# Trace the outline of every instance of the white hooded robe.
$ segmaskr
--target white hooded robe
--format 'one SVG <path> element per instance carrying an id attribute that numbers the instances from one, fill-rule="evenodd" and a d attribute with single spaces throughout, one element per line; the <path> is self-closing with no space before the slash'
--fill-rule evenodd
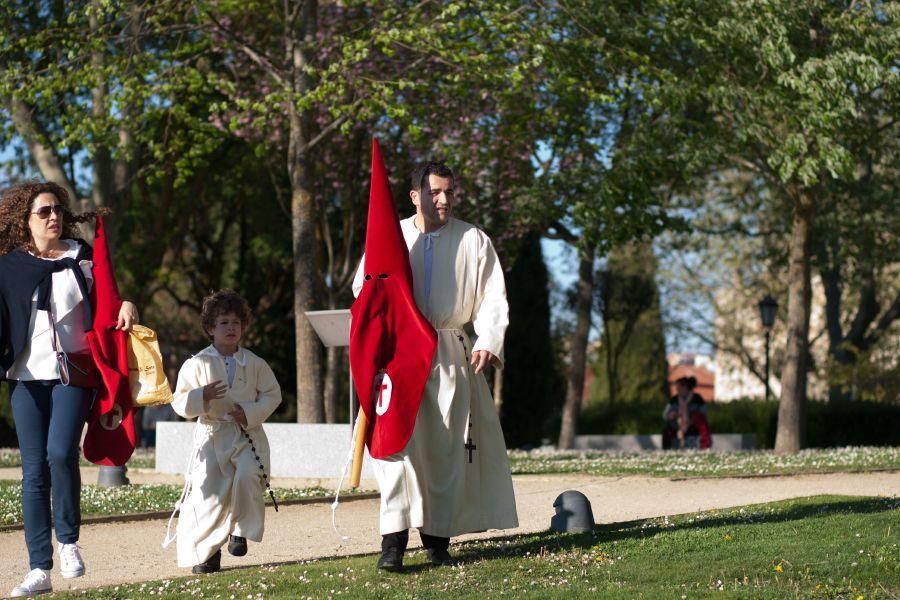
<path id="1" fill-rule="evenodd" d="M 241 347 L 233 356 L 237 363 L 233 382 L 224 398 L 212 402 L 208 414 L 203 410 L 202 387 L 216 380 L 229 383 L 224 359 L 212 345 L 185 361 L 179 373 L 172 407 L 180 415 L 187 418 L 198 417 L 193 439 L 192 457 L 188 474 L 189 492 L 180 507 L 177 529 L 177 558 L 179 567 L 190 567 L 206 561 L 233 535 L 257 542 L 262 540 L 264 528 L 265 486 L 260 465 L 254 455 L 254 447 L 267 475 L 271 473 L 269 443 L 261 425 L 281 403 L 280 387 L 269 365 L 263 359 Z M 237 404 L 243 408 L 248 423 L 246 431 L 252 441 L 253 447 L 238 424 L 227 414 Z"/>
<path id="2" fill-rule="evenodd" d="M 489 237 L 471 224 L 452 218 L 437 232 L 425 235 L 416 228 L 413 217 L 401 221 L 401 228 L 410 253 L 415 299 L 421 311 L 438 332 L 438 343 L 412 436 L 404 451 L 381 460 L 373 460 L 373 468 L 381 493 L 380 530 L 383 535 L 415 527 L 431 536 L 450 537 L 470 532 L 518 527 L 511 476 L 501 427 L 484 374 L 476 374 L 469 362 L 474 350 L 487 350 L 502 362 L 504 336 L 509 319 L 502 268 Z M 430 246 L 432 260 L 429 292 L 426 297 L 426 244 Z M 363 287 L 363 262 L 352 285 L 356 296 Z M 471 321 L 477 338 L 473 345 L 462 327 Z"/>

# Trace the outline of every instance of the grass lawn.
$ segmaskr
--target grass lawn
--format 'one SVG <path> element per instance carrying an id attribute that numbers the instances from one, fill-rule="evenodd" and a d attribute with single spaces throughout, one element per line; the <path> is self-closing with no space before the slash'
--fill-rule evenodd
<path id="1" fill-rule="evenodd" d="M 146 448 L 137 448 L 126 465 L 130 468 L 146 468 L 153 469 L 155 466 L 155 450 Z M 21 467 L 21 457 L 18 448 L 0 448 L 0 468 L 8 468 Z M 80 463 L 83 466 L 95 466 L 81 456 Z"/>
<path id="2" fill-rule="evenodd" d="M 847 447 L 843 448 L 807 449 L 792 455 L 776 455 L 770 450 L 715 452 L 690 450 L 674 451 L 619 452 L 607 451 L 510 451 L 509 456 L 513 474 L 578 473 L 615 476 L 628 475 L 641 475 L 665 477 L 722 477 L 729 476 L 782 475 L 896 469 L 900 470 L 900 447 Z"/>
<path id="3" fill-rule="evenodd" d="M 144 598 L 151 595 L 172 598 L 447 598 L 493 598 L 497 596 L 547 598 L 690 598 L 713 597 L 767 598 L 845 598 L 863 600 L 900 597 L 900 501 L 895 498 L 817 497 L 741 508 L 602 526 L 590 534 L 556 534 L 548 532 L 452 545 L 460 564 L 447 568 L 432 568 L 421 551 L 408 554 L 404 574 L 379 573 L 374 567 L 375 556 L 319 560 L 246 569 L 232 569 L 213 575 L 135 584 L 78 592 L 76 596 L 90 598 Z"/>
<path id="4" fill-rule="evenodd" d="M 512 474 L 582 473 L 596 475 L 641 475 L 667 477 L 711 477 L 817 473 L 895 469 L 900 470 L 900 446 L 894 447 L 856 447 L 808 449 L 793 455 L 777 456 L 770 450 L 723 452 L 700 452 L 691 450 L 630 452 L 598 451 L 509 451 Z M 137 449 L 128 464 L 129 468 L 154 468 L 155 458 L 153 449 Z M 20 467 L 22 462 L 17 448 L 0 448 L 0 467 Z M 90 465 L 82 458 L 82 465 Z"/>
<path id="5" fill-rule="evenodd" d="M 172 510 L 182 491 L 182 486 L 168 485 L 147 485 L 134 484 L 126 486 L 107 488 L 83 484 L 81 501 L 82 515 L 86 517 L 92 516 L 164 511 Z M 21 481 L 0 481 L 0 525 L 10 525 L 22 522 L 21 503 Z M 275 488 L 275 494 L 278 501 L 315 497 L 333 496 L 334 491 L 319 487 L 309 488 Z M 266 502 L 270 502 L 267 495 Z"/>

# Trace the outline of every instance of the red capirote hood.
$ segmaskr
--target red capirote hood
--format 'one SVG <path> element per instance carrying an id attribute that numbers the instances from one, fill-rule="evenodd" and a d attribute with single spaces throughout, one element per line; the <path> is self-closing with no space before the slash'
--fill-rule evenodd
<path id="1" fill-rule="evenodd" d="M 437 342 L 437 333 L 415 304 L 409 255 L 390 190 L 386 171 L 377 141 L 373 139 L 372 169 L 364 261 L 364 282 L 361 292 L 351 307 L 350 357 L 351 371 L 361 407 L 368 421 L 367 443 L 371 457 L 381 458 L 397 453 L 405 447 L 412 434 Z"/>

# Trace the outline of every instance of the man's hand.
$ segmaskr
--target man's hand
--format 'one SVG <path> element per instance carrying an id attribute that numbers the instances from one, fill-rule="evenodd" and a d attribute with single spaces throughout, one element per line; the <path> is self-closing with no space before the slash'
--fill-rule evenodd
<path id="1" fill-rule="evenodd" d="M 487 350 L 478 350 L 473 352 L 471 359 L 470 364 L 474 366 L 474 371 L 476 374 L 481 372 L 487 365 L 489 363 L 495 366 L 499 365 L 499 359 Z"/>
<path id="2" fill-rule="evenodd" d="M 137 307 L 131 302 L 127 301 L 123 301 L 117 318 L 117 324 L 115 329 L 119 330 L 123 330 L 127 332 L 131 330 L 134 324 L 139 323 Z"/>
<path id="3" fill-rule="evenodd" d="M 211 401 L 223 398 L 228 390 L 228 386 L 219 380 L 217 380 L 204 386 L 203 387 L 203 398 L 204 410 L 208 412 Z"/>
<path id="4" fill-rule="evenodd" d="M 246 415 L 243 409 L 240 405 L 235 405 L 235 409 L 228 413 L 237 423 L 245 427 L 248 425 Z"/>

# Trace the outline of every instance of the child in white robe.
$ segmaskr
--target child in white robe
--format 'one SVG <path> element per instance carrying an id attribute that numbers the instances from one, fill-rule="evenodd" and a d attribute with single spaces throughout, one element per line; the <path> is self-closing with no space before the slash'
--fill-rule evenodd
<path id="1" fill-rule="evenodd" d="M 197 417 L 191 460 L 186 475 L 186 493 L 181 503 L 176 535 L 178 567 L 192 567 L 192 573 L 210 573 L 220 570 L 222 546 L 228 541 L 228 552 L 238 557 L 247 554 L 247 540 L 261 542 L 264 528 L 265 493 L 270 469 L 269 444 L 261 425 L 281 403 L 281 391 L 273 372 L 266 362 L 239 344 L 250 317 L 248 303 L 233 290 L 223 289 L 204 299 L 201 315 L 202 327 L 213 343 L 186 361 L 179 372 L 173 407 L 178 414 L 187 418 Z"/>

